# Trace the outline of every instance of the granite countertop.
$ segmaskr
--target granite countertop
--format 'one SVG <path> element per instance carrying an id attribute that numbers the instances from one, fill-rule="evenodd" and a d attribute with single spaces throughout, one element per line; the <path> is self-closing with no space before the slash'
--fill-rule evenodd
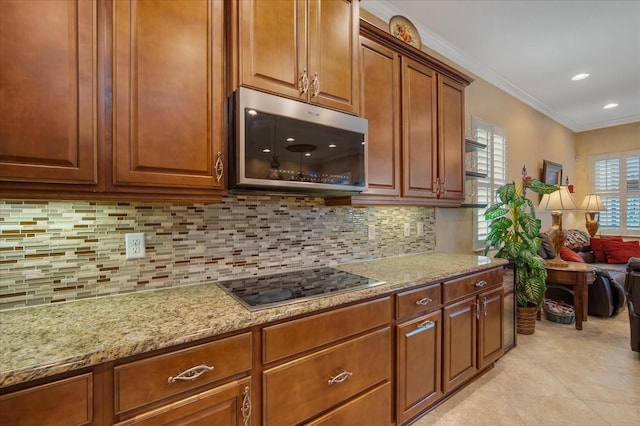
<path id="1" fill-rule="evenodd" d="M 479 256 L 440 253 L 435 252 L 394 257 L 335 266 L 339 269 L 387 282 L 382 285 L 302 302 L 250 312 L 214 282 L 49 305 L 0 312 L 0 388 L 102 363 L 137 354 L 240 330 L 338 305 L 392 292 L 402 288 L 494 267 L 507 261 Z"/>

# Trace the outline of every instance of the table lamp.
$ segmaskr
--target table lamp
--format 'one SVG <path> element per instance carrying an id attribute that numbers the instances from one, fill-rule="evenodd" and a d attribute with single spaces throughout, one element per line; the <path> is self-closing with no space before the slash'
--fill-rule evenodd
<path id="1" fill-rule="evenodd" d="M 568 267 L 568 263 L 560 258 L 560 251 L 563 246 L 566 239 L 566 233 L 563 229 L 562 224 L 562 211 L 567 210 L 576 210 L 577 208 L 568 190 L 567 186 L 560 186 L 560 189 L 550 194 L 544 194 L 540 204 L 542 210 L 551 211 L 552 219 L 552 225 L 548 232 L 549 238 L 553 245 L 556 253 L 555 258 L 547 261 L 547 266 L 562 267 Z"/>
<path id="2" fill-rule="evenodd" d="M 581 210 L 585 210 L 585 225 L 588 232 L 591 237 L 595 236 L 598 230 L 599 226 L 599 211 L 605 211 L 606 209 L 603 203 L 600 195 L 593 194 L 586 195 L 580 208 Z"/>

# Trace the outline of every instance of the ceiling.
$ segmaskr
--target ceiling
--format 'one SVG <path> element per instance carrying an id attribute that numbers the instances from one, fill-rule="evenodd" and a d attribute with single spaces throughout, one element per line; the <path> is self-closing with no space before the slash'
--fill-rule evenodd
<path id="1" fill-rule="evenodd" d="M 557 0 L 549 1 L 503 0 L 499 1 L 451 0 L 362 0 L 361 7 L 387 22 L 393 15 L 402 15 L 408 18 L 418 29 L 423 44 L 479 77 L 498 87 L 575 132 L 590 130 L 640 121 L 640 0 L 606 1 Z M 577 73 L 589 73 L 590 77 L 580 81 L 570 80 Z M 618 108 L 602 109 L 608 103 L 618 103 Z"/>

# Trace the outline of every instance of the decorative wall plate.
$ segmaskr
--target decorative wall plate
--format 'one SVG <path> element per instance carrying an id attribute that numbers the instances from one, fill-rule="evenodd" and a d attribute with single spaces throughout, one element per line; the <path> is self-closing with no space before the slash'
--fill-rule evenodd
<path id="1" fill-rule="evenodd" d="M 389 31 L 393 36 L 418 49 L 421 49 L 421 41 L 419 33 L 415 26 L 406 18 L 397 14 L 391 18 L 389 22 Z"/>

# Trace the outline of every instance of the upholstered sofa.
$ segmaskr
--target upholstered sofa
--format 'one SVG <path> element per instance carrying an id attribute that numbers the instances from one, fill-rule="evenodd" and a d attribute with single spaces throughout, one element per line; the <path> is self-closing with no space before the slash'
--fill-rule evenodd
<path id="1" fill-rule="evenodd" d="M 624 309 L 625 303 L 625 296 L 624 287 L 627 274 L 627 265 L 629 258 L 640 250 L 640 246 L 637 241 L 631 242 L 623 242 L 621 237 L 599 238 L 590 238 L 585 231 L 571 229 L 566 231 L 567 237 L 565 244 L 560 253 L 561 258 L 567 261 L 583 262 L 588 263 L 596 268 L 596 282 L 589 286 L 589 298 L 588 314 L 599 316 L 614 316 Z M 539 235 L 542 241 L 539 255 L 546 260 L 555 257 L 555 251 L 545 232 Z"/>
<path id="2" fill-rule="evenodd" d="M 636 352 L 640 352 L 640 257 L 634 257 L 629 260 L 627 267 L 628 270 L 625 284 L 630 324 L 630 341 L 631 349 Z"/>

